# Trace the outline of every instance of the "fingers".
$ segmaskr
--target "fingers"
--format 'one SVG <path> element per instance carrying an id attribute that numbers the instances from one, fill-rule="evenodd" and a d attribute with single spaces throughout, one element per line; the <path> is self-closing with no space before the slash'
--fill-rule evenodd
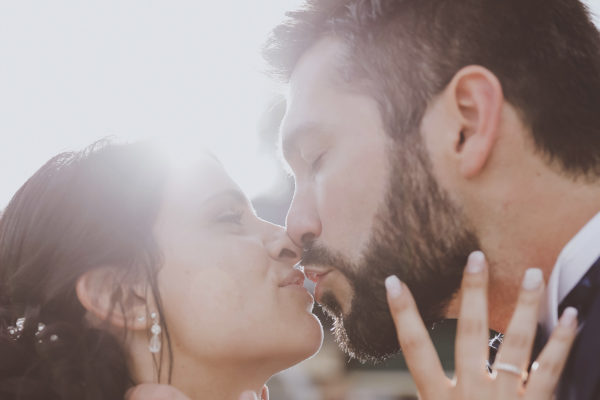
<path id="1" fill-rule="evenodd" d="M 408 289 L 396 276 L 389 276 L 385 282 L 388 302 L 395 325 L 399 343 L 410 371 L 420 394 L 424 399 L 435 398 L 440 398 L 439 394 L 448 380 L 444 373 L 436 351 L 430 339 L 429 333 L 424 325 L 413 298 Z"/>
<path id="2" fill-rule="evenodd" d="M 544 289 L 542 270 L 534 268 L 526 270 L 517 304 L 494 365 L 514 366 L 519 370 L 526 370 L 530 357 L 536 330 L 539 305 Z M 517 395 L 522 389 L 522 379 L 518 374 L 498 369 L 497 374 L 498 387 L 502 392 L 501 398 L 511 398 Z"/>
<path id="3" fill-rule="evenodd" d="M 258 396 L 257 395 L 254 391 L 244 391 L 244 392 L 240 394 L 238 400 L 259 400 Z M 260 400 L 269 400 L 269 393 L 267 385 L 264 385 L 261 391 Z"/>
<path id="4" fill-rule="evenodd" d="M 570 350 L 576 336 L 577 326 L 577 310 L 569 306 L 563 313 L 548 342 L 539 357 L 533 365 L 526 390 L 526 399 L 531 400 L 536 399 L 547 399 L 551 397 L 559 380 Z"/>
<path id="5" fill-rule="evenodd" d="M 125 400 L 192 400 L 172 386 L 160 384 L 140 384 L 128 390 L 125 395 Z"/>
<path id="6" fill-rule="evenodd" d="M 128 390 L 125 395 L 124 400 L 192 400 L 173 386 L 159 384 L 140 384 Z M 245 391 L 239 395 L 239 400 L 259 400 L 255 392 L 251 391 Z M 269 400 L 269 395 L 268 388 L 266 385 L 262 388 L 260 400 Z"/>
<path id="7" fill-rule="evenodd" d="M 459 385 L 477 385 L 483 378 L 487 377 L 486 364 L 488 353 L 489 332 L 488 327 L 487 293 L 488 271 L 484 253 L 477 251 L 470 254 L 462 281 L 461 292 L 461 301 L 459 318 L 457 324 L 456 353 L 456 377 Z"/>
<path id="8" fill-rule="evenodd" d="M 245 392 L 241 393 L 238 399 L 239 400 L 259 400 L 255 392 L 253 391 L 243 391 Z M 263 392 L 264 394 L 264 389 Z"/>

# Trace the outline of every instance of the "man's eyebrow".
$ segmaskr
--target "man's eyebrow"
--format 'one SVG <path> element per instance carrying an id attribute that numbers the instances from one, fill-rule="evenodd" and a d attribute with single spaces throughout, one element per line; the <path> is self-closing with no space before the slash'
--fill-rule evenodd
<path id="1" fill-rule="evenodd" d="M 320 123 L 316 122 L 305 122 L 294 127 L 288 132 L 281 132 L 281 150 L 284 156 L 286 157 L 293 153 L 296 148 L 298 147 L 298 143 L 301 139 L 314 134 L 320 131 L 324 131 L 325 129 L 324 125 Z"/>

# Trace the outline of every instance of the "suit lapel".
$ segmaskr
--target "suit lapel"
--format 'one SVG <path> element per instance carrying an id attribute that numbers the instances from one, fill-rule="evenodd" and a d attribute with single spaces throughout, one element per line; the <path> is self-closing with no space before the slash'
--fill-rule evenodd
<path id="1" fill-rule="evenodd" d="M 600 293 L 596 293 L 595 298 L 590 308 L 584 325 L 575 342 L 565 369 L 559 391 L 558 399 L 596 400 L 598 396 L 600 373 Z"/>

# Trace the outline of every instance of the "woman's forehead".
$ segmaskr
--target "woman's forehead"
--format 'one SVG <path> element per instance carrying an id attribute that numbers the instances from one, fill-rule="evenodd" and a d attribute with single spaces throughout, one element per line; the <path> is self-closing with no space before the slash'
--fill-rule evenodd
<path id="1" fill-rule="evenodd" d="M 230 189 L 239 189 L 237 184 L 232 180 L 219 160 L 210 153 L 200 154 L 197 159 L 182 168 L 173 168 L 170 181 L 170 189 L 171 195 L 179 196 L 192 197 L 196 200 L 201 200 L 209 197 L 217 192 Z"/>

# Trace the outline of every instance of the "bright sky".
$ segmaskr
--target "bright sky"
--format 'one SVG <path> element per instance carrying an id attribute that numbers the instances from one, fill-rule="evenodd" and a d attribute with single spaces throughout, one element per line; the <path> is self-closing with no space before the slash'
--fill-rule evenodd
<path id="1" fill-rule="evenodd" d="M 259 49 L 268 32 L 281 18 L 285 10 L 296 7 L 300 0 L 204 1 L 103 0 L 99 1 L 64 0 L 50 1 L 20 0 L 0 0 L 0 208 L 4 207 L 18 187 L 49 158 L 61 151 L 81 148 L 100 138 L 112 135 L 123 140 L 159 138 L 178 144 L 182 157 L 192 157 L 200 146 L 207 145 L 213 149 L 242 187 L 252 195 L 269 186 L 272 173 L 266 160 L 257 159 L 257 123 L 275 88 L 263 72 Z"/>
<path id="2" fill-rule="evenodd" d="M 280 19 L 284 11 L 295 7 L 301 0 L 211 1 L 185 0 L 164 1 L 142 0 L 110 0 L 94 1 L 68 0 L 43 1 L 27 0 L 0 0 L 0 208 L 4 207 L 12 195 L 25 180 L 50 157 L 61 151 L 81 148 L 100 138 L 112 135 L 123 140 L 162 138 L 167 142 L 180 143 L 181 157 L 193 157 L 200 145 L 209 144 L 234 177 L 251 196 L 270 186 L 272 173 L 268 161 L 257 157 L 256 127 L 262 112 L 272 97 L 274 87 L 263 74 L 258 50 L 267 33 Z M 600 16 L 600 0 L 589 0 L 590 5 Z"/>

